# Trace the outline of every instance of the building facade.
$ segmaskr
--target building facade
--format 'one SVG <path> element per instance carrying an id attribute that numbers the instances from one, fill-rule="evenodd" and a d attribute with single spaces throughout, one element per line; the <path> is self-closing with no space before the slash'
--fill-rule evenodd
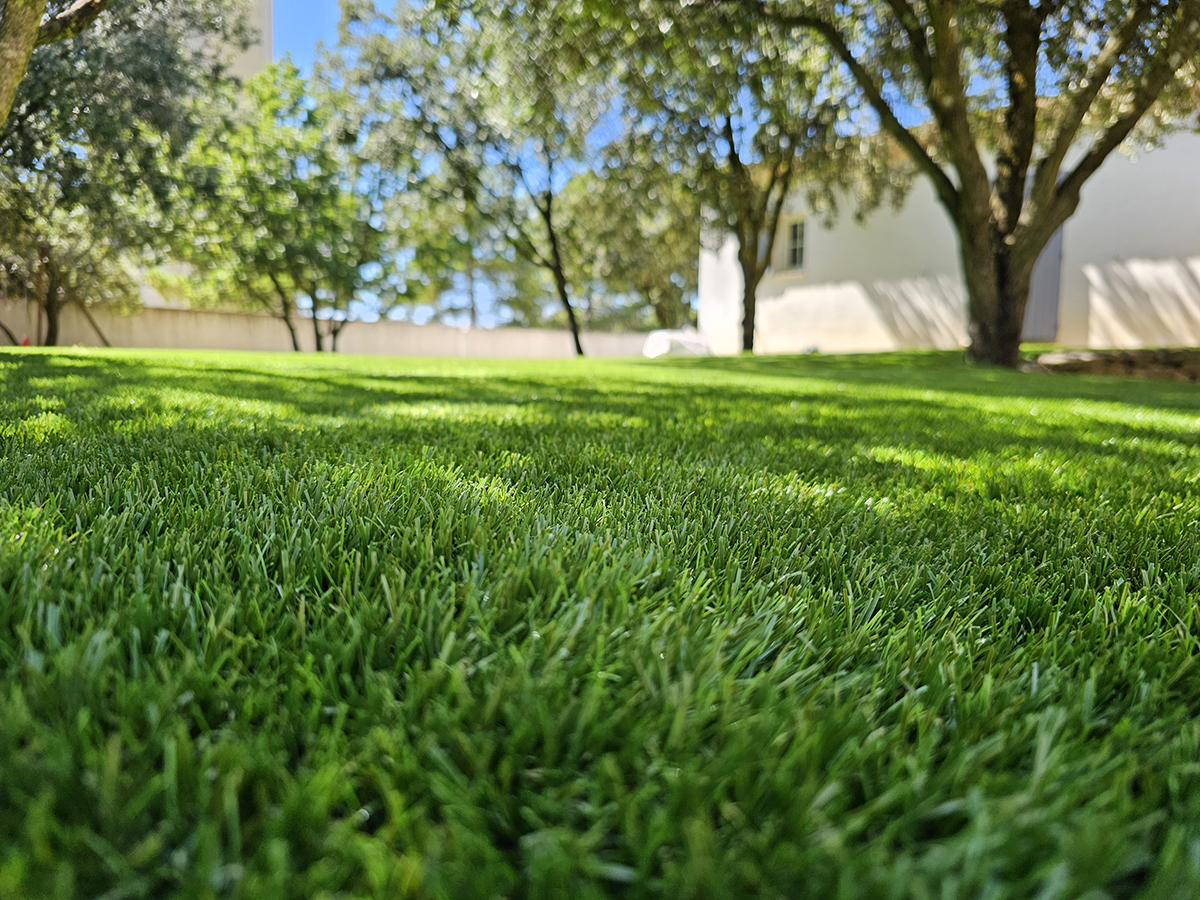
<path id="1" fill-rule="evenodd" d="M 273 17 L 272 0 L 249 0 L 249 23 L 258 35 L 258 42 L 236 58 L 233 65 L 233 72 L 241 78 L 251 77 L 273 61 Z"/>
<path id="2" fill-rule="evenodd" d="M 1025 339 L 1097 348 L 1200 345 L 1200 135 L 1180 134 L 1138 158 L 1113 156 L 1083 189 L 1080 207 L 1040 258 L 1025 321 Z M 966 344 L 966 306 L 955 232 L 926 179 L 919 179 L 900 211 L 879 210 L 860 225 L 845 215 L 830 227 L 792 204 L 780 226 L 771 267 L 758 289 L 756 351 L 766 353 L 878 351 L 911 348 L 956 348 Z M 742 279 L 732 238 L 719 251 L 702 251 L 699 276 L 699 327 L 716 353 L 739 352 Z"/>

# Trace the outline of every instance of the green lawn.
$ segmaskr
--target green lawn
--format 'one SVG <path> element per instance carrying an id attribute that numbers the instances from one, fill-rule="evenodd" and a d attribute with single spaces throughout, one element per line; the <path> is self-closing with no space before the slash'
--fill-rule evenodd
<path id="1" fill-rule="evenodd" d="M 1200 392 L 1194 386 L 973 371 L 946 354 L 633 362 L 479 362 L 77 351 L 0 353 L 0 898 L 52 897 L 839 898 L 1184 898 L 1200 896 Z"/>

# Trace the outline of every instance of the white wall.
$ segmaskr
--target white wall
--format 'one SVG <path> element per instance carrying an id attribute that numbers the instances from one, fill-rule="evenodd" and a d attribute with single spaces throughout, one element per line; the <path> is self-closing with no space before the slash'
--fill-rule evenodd
<path id="1" fill-rule="evenodd" d="M 847 213 L 830 227 L 818 217 L 806 218 L 804 269 L 788 271 L 778 267 L 768 272 L 758 287 L 755 348 L 762 353 L 792 353 L 815 347 L 824 352 L 871 352 L 913 347 L 956 347 L 965 342 L 965 302 L 959 279 L 955 235 L 928 182 L 920 180 L 899 212 L 880 211 L 861 226 Z M 702 251 L 699 270 L 699 326 L 717 353 L 737 353 L 740 349 L 742 275 L 736 259 L 736 241 L 730 238 L 718 252 Z M 782 222 L 774 260 L 781 265 L 784 256 L 778 250 L 792 218 Z"/>
<path id="2" fill-rule="evenodd" d="M 730 236 L 716 251 L 702 248 L 698 266 L 698 295 L 697 330 L 706 336 L 714 352 L 719 355 L 734 355 L 740 351 L 742 278 L 736 257 L 737 241 Z"/>
<path id="3" fill-rule="evenodd" d="M 1135 159 L 1113 156 L 1084 188 L 1080 208 L 1064 228 L 1057 341 L 1102 348 L 1200 344 L 1200 135 L 1175 135 L 1165 147 Z M 763 353 L 800 352 L 813 346 L 823 351 L 872 351 L 916 347 L 952 348 L 966 344 L 965 305 L 954 233 L 927 180 L 919 179 L 901 211 L 879 210 L 861 227 L 846 215 L 828 229 L 818 219 L 808 218 L 804 271 L 768 273 L 759 288 L 756 346 Z M 741 275 L 736 260 L 736 245 L 731 239 L 718 253 L 703 251 L 700 262 L 699 324 L 717 353 L 736 353 L 740 349 Z"/>
<path id="4" fill-rule="evenodd" d="M 94 318 L 112 345 L 121 347 L 248 350 L 285 352 L 293 349 L 284 324 L 268 316 L 200 310 L 146 308 L 133 315 L 121 315 L 101 309 L 92 310 Z M 575 355 L 569 332 L 543 329 L 465 329 L 384 321 L 375 323 L 352 323 L 345 328 L 339 341 L 339 352 L 372 355 L 415 355 L 419 356 L 553 358 Z M 646 335 L 636 334 L 586 334 L 581 337 L 588 356 L 640 356 Z M 100 346 L 102 342 L 84 316 L 73 306 L 62 310 L 60 345 Z M 0 320 L 19 337 L 36 333 L 37 306 L 22 301 L 0 300 Z M 312 350 L 311 320 L 301 318 L 296 324 L 304 350 Z M 0 345 L 8 342 L 0 333 Z"/>
<path id="5" fill-rule="evenodd" d="M 1097 347 L 1127 347 L 1200 344 L 1200 135 L 1182 134 L 1173 136 L 1164 148 L 1133 158 L 1114 156 L 1083 188 L 1080 207 L 1065 229 L 1062 295 L 1059 342 Z"/>
<path id="6" fill-rule="evenodd" d="M 251 26 L 258 34 L 258 42 L 237 57 L 232 66 L 233 72 L 240 77 L 249 78 L 267 66 L 273 60 L 273 23 L 272 0 L 249 0 L 249 8 L 248 19 Z"/>

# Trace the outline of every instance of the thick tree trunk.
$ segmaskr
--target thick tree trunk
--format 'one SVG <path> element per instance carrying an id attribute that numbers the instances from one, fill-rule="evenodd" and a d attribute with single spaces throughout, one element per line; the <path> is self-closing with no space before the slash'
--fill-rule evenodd
<path id="1" fill-rule="evenodd" d="M 47 6 L 46 0 L 0 0 L 0 125 L 6 120 L 13 104 L 18 87 L 26 72 L 31 54 L 36 46 L 41 20 Z"/>
<path id="2" fill-rule="evenodd" d="M 44 346 L 53 347 L 58 346 L 60 327 L 60 317 L 61 305 L 58 300 L 55 292 L 50 292 L 47 297 L 45 304 L 46 322 L 46 334 L 43 342 Z"/>
<path id="3" fill-rule="evenodd" d="M 38 247 L 38 271 L 37 290 L 39 306 L 46 318 L 46 330 L 44 338 L 41 342 L 43 346 L 57 346 L 59 337 L 60 309 L 57 286 L 50 257 L 51 249 L 47 243 L 40 243 Z"/>
<path id="4" fill-rule="evenodd" d="M 1010 247 L 1001 240 L 979 235 L 980 229 L 961 228 L 960 233 L 960 251 L 968 298 L 968 358 L 979 363 L 1014 368 L 1018 365 L 1023 321 L 1031 287 L 1033 263 L 1017 258 Z"/>

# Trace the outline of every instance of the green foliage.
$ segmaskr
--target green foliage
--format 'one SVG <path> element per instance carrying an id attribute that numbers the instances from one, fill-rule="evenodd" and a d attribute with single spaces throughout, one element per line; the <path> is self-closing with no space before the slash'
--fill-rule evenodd
<path id="1" fill-rule="evenodd" d="M 286 323 L 295 340 L 294 319 L 299 301 L 308 308 L 320 351 L 323 339 L 319 320 L 326 317 L 333 342 L 358 301 L 385 312 L 400 289 L 389 272 L 393 249 L 383 219 L 382 183 L 360 157 L 339 113 L 342 97 L 324 85 L 307 83 L 289 60 L 266 68 L 237 93 L 225 98 L 180 164 L 181 203 L 189 214 L 175 234 L 175 252 L 198 276 L 192 286 L 192 297 L 215 304 L 245 304 L 271 312 Z"/>
<path id="2" fill-rule="evenodd" d="M 757 16 L 717 4 L 642 4 L 631 8 L 592 3 L 577 9 L 579 53 L 592 54 L 588 64 L 604 66 L 611 54 L 620 84 L 625 133 L 606 150 L 610 167 L 635 183 L 642 180 L 668 185 L 668 196 L 682 188 L 693 196 L 690 210 L 662 206 L 660 216 L 688 216 L 692 232 L 709 231 L 717 241 L 732 234 L 743 279 L 743 349 L 753 350 L 757 287 L 769 268 L 784 211 L 801 212 L 797 199 L 807 198 L 807 211 L 833 214 L 850 193 L 857 194 L 860 213 L 876 205 L 891 188 L 904 188 L 903 171 L 879 165 L 888 148 L 877 136 L 857 133 L 841 103 L 845 87 L 827 49 L 812 41 L 799 41 L 763 24 Z"/>
<path id="3" fill-rule="evenodd" d="M 477 326 L 483 313 L 502 322 L 527 326 L 545 325 L 554 316 L 550 308 L 555 302 L 543 270 L 513 251 L 503 234 L 473 206 L 452 197 L 452 191 L 429 180 L 421 190 L 408 190 L 391 197 L 389 223 L 411 259 L 402 271 L 407 281 L 402 304 L 411 311 L 431 308 L 436 319 L 449 324 Z"/>
<path id="4" fill-rule="evenodd" d="M 1191 386 L 969 370 L 952 355 L 652 362 L 499 363 L 160 353 L 0 352 L 0 897 L 593 897 L 1184 898 L 1200 892 L 1200 603 L 1197 401 Z"/>
<path id="5" fill-rule="evenodd" d="M 209 95 L 224 82 L 222 55 L 246 37 L 239 0 L 171 0 L 154 4 L 118 2 L 83 35 L 44 46 L 34 52 L 9 117 L 0 128 L 0 292 L 42 299 L 52 319 L 63 302 L 138 304 L 138 270 L 162 252 L 176 212 L 170 159 L 186 148 L 197 126 L 192 100 Z"/>
<path id="6" fill-rule="evenodd" d="M 575 177 L 565 188 L 563 201 L 589 249 L 573 280 L 590 288 L 585 314 L 589 330 L 605 330 L 605 322 L 618 322 L 632 329 L 643 327 L 679 328 L 693 321 L 692 304 L 696 296 L 702 215 L 701 198 L 684 179 L 655 166 L 607 168 L 602 174 L 585 173 Z"/>
<path id="7" fill-rule="evenodd" d="M 381 164 L 407 173 L 410 184 L 432 203 L 471 209 L 472 217 L 503 243 L 503 260 L 513 256 L 545 270 L 579 345 L 577 308 L 584 288 L 571 280 L 591 252 L 569 210 L 560 203 L 561 190 L 573 176 L 600 166 L 606 119 L 612 112 L 616 85 L 603 68 L 587 69 L 566 57 L 572 52 L 566 33 L 574 21 L 557 3 L 541 1 L 505 6 L 464 2 L 396 4 L 394 14 L 384 13 L 375 3 L 364 0 L 344 5 L 343 31 L 347 79 L 367 93 L 373 111 L 368 149 Z"/>

